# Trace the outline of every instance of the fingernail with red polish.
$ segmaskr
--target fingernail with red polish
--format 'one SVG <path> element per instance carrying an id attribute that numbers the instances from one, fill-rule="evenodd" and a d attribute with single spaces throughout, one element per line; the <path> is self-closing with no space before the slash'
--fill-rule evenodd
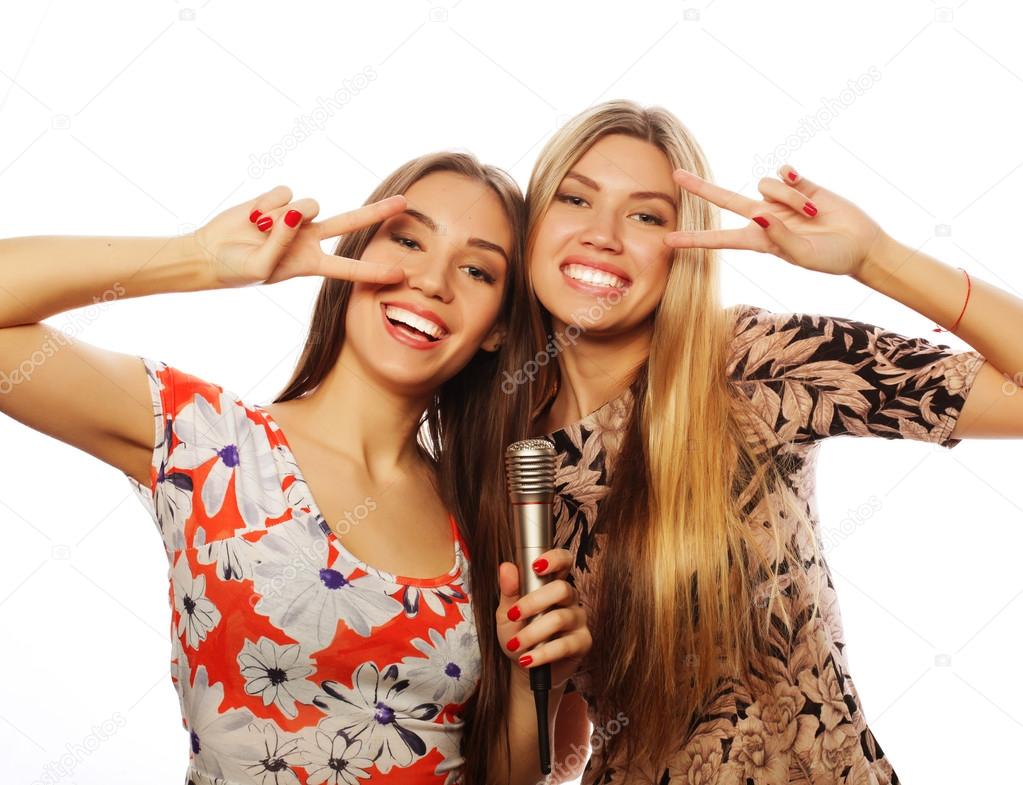
<path id="1" fill-rule="evenodd" d="M 302 218 L 301 212 L 294 210 L 289 210 L 284 217 L 285 222 L 288 227 L 293 228 L 301 222 Z"/>
<path id="2" fill-rule="evenodd" d="M 264 216 L 258 220 L 256 224 L 260 231 L 266 231 L 272 226 L 273 220 L 270 216 Z"/>
<path id="3" fill-rule="evenodd" d="M 509 651 L 514 651 L 518 649 L 520 645 L 520 643 L 517 638 L 513 638 L 508 642 L 507 647 Z"/>
<path id="4" fill-rule="evenodd" d="M 818 212 L 817 208 L 811 203 L 807 202 L 803 207 L 804 212 L 811 216 L 816 216 Z"/>
<path id="5" fill-rule="evenodd" d="M 753 219 L 757 224 L 764 228 L 768 228 L 768 221 L 764 218 L 760 216 L 753 217 Z"/>
<path id="6" fill-rule="evenodd" d="M 511 621 L 516 621 L 520 619 L 521 613 L 520 609 L 516 606 L 513 606 L 507 613 L 508 619 Z"/>
<path id="7" fill-rule="evenodd" d="M 788 174 L 788 178 L 790 181 L 794 181 L 798 178 L 798 174 L 795 170 L 791 170 Z"/>
<path id="8" fill-rule="evenodd" d="M 521 667 L 527 667 L 533 662 L 533 658 L 529 655 L 525 655 L 520 657 L 518 661 Z"/>
<path id="9" fill-rule="evenodd" d="M 541 573 L 548 568 L 548 561 L 544 558 L 540 558 L 535 561 L 532 566 L 534 571 L 537 573 Z"/>
<path id="10" fill-rule="evenodd" d="M 255 223 L 262 214 L 258 209 L 253 210 L 249 217 L 250 222 Z"/>

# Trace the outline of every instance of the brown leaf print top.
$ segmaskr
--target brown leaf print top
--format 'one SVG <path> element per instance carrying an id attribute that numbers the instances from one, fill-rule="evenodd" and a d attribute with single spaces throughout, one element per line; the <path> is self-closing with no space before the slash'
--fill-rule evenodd
<path id="1" fill-rule="evenodd" d="M 728 365 L 729 378 L 753 404 L 759 418 L 749 425 L 749 441 L 763 444 L 785 462 L 788 487 L 778 493 L 794 493 L 807 510 L 820 545 L 819 522 L 815 499 L 815 471 L 820 439 L 831 436 L 874 436 L 929 441 L 951 449 L 961 440 L 949 438 L 984 358 L 977 351 L 957 351 L 851 319 L 805 314 L 775 313 L 753 305 L 739 305 Z M 789 567 L 788 577 L 821 586 L 820 610 L 810 617 L 810 608 L 788 608 L 791 630 L 773 613 L 772 643 L 779 652 L 767 677 L 751 683 L 728 682 L 689 740 L 678 737 L 679 749 L 666 766 L 629 781 L 670 785 L 896 785 L 900 781 L 868 726 L 847 664 L 840 610 L 827 564 L 815 560 L 804 530 L 794 525 L 789 535 L 808 559 Z M 576 557 L 572 577 L 584 606 L 591 609 L 604 535 L 591 533 L 632 403 L 630 390 L 580 420 L 546 435 L 559 451 L 554 506 L 555 546 L 567 548 Z M 592 758 L 583 776 L 583 785 L 595 782 L 595 758 L 601 754 L 600 728 L 594 729 Z M 592 690 L 583 667 L 572 683 L 588 701 L 595 726 Z M 781 504 L 778 497 L 761 501 L 749 515 L 750 525 L 761 529 L 766 516 L 762 504 Z M 618 769 L 602 783 L 625 783 Z"/>

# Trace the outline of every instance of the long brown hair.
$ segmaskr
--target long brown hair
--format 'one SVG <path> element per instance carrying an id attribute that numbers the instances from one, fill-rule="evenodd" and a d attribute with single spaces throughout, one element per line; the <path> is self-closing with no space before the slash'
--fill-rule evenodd
<path id="1" fill-rule="evenodd" d="M 778 461 L 762 443 L 743 434 L 758 433 L 750 402 L 727 381 L 726 364 L 736 318 L 720 303 L 718 255 L 713 250 L 696 248 L 675 251 L 663 297 L 654 312 L 649 356 L 627 381 L 634 403 L 594 529 L 615 547 L 604 547 L 589 621 L 594 645 L 582 667 L 588 670 L 595 698 L 595 726 L 604 727 L 623 714 L 628 720 L 621 732 L 603 740 L 595 782 L 620 751 L 631 766 L 662 767 L 707 710 L 723 680 L 743 678 L 759 666 L 787 555 L 796 557 L 792 542 L 782 542 L 783 517 L 808 526 L 816 555 L 818 546 L 806 510 L 784 482 Z M 539 227 L 565 174 L 596 141 L 608 134 L 625 134 L 650 143 L 662 151 L 672 165 L 711 179 L 708 163 L 691 133 L 667 110 L 617 99 L 589 108 L 566 123 L 542 149 L 527 189 L 527 266 Z M 716 207 L 681 190 L 676 226 L 689 231 L 718 227 Z M 553 399 L 561 376 L 557 362 L 540 368 L 530 410 L 538 413 Z M 540 337 L 551 334 L 551 317 L 531 293 L 533 331 Z M 774 552 L 765 553 L 750 525 L 769 523 Z M 769 502 L 780 494 L 786 499 L 781 511 Z M 788 621 L 784 600 L 780 612 Z"/>
<path id="2" fill-rule="evenodd" d="M 480 350 L 462 370 L 444 383 L 436 392 L 422 418 L 417 444 L 421 457 L 429 462 L 441 497 L 454 514 L 466 544 L 471 565 L 470 592 L 482 659 L 480 685 L 465 708 L 464 746 L 466 782 L 484 782 L 489 741 L 497 737 L 505 711 L 504 696 L 510 670 L 496 636 L 495 614 L 499 598 L 497 579 L 499 562 L 512 559 L 512 543 L 504 485 L 503 446 L 527 436 L 528 414 L 517 402 L 517 397 L 500 392 L 506 371 L 523 367 L 530 349 L 528 304 L 522 248 L 525 222 L 524 200 L 516 182 L 501 169 L 481 164 L 469 153 L 441 152 L 412 159 L 387 176 L 366 200 L 367 204 L 405 191 L 418 180 L 436 171 L 454 172 L 489 186 L 499 198 L 511 226 L 513 241 L 498 322 L 507 329 L 502 345 L 494 352 Z M 274 402 L 295 399 L 316 388 L 337 360 L 345 337 L 345 317 L 353 285 L 347 280 L 325 279 L 316 301 L 308 336 L 293 376 Z M 359 259 L 380 223 L 341 237 L 333 254 Z"/>

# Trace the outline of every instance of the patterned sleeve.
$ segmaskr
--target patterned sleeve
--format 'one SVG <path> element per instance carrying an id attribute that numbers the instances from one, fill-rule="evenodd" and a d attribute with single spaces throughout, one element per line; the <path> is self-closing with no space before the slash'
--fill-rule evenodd
<path id="1" fill-rule="evenodd" d="M 171 413 L 175 411 L 173 392 L 173 385 L 169 384 L 172 369 L 164 362 L 146 357 L 140 357 L 148 381 L 154 428 L 150 473 L 150 480 L 148 487 L 144 487 L 129 475 L 125 475 L 137 490 L 148 494 L 151 499 L 155 497 L 161 473 L 166 467 L 171 439 Z"/>
<path id="2" fill-rule="evenodd" d="M 195 380 L 162 361 L 145 357 L 139 357 L 148 378 L 154 427 L 149 483 L 146 487 L 125 472 L 132 489 L 150 515 L 163 537 L 168 553 L 180 545 L 181 522 L 191 511 L 193 484 L 191 474 L 173 470 L 173 425 L 178 406 L 178 390 L 184 380 Z"/>
<path id="3" fill-rule="evenodd" d="M 759 415 L 781 440 L 803 443 L 840 435 L 914 439 L 952 448 L 962 440 L 949 438 L 985 357 L 975 351 L 956 351 L 943 344 L 933 344 L 922 338 L 908 337 L 868 323 L 836 317 L 797 313 L 774 313 L 755 306 L 740 306 L 729 366 L 730 377 L 752 402 Z"/>

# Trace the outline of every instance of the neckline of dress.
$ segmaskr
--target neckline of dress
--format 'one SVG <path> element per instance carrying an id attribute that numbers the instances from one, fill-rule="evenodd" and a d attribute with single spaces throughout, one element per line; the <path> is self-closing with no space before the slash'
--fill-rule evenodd
<path id="1" fill-rule="evenodd" d="M 258 409 L 262 417 L 269 423 L 291 455 L 295 480 L 304 484 L 310 512 L 314 517 L 321 532 L 346 560 L 368 573 L 392 583 L 423 588 L 437 587 L 453 583 L 460 577 L 462 568 L 462 555 L 461 540 L 453 514 L 449 511 L 448 516 L 452 535 L 454 559 L 453 566 L 445 573 L 431 577 L 414 577 L 397 575 L 373 566 L 364 561 L 351 552 L 329 526 L 316 500 L 300 466 L 285 432 L 263 404 L 254 404 L 253 408 Z M 288 504 L 294 510 L 302 511 L 297 504 Z"/>

